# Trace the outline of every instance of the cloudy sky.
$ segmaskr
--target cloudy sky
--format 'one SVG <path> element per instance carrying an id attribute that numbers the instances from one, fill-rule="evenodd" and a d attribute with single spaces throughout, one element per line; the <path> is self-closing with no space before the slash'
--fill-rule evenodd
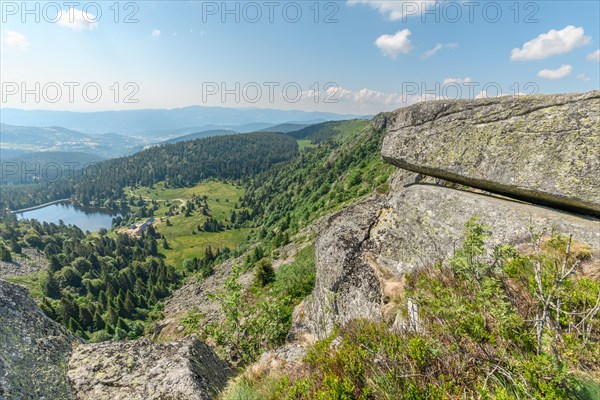
<path id="1" fill-rule="evenodd" d="M 22 2 L 2 1 L 1 46 L 2 107 L 33 109 L 88 110 L 144 108 L 173 108 L 194 105 L 207 105 L 315 110 L 364 114 L 390 110 L 418 101 L 445 98 L 588 91 L 599 88 L 600 2 L 594 1 L 397 1 L 350 0 L 346 1 L 287 1 L 227 2 L 195 1 L 83 2 L 67 4 L 60 2 L 29 2 L 25 10 Z"/>

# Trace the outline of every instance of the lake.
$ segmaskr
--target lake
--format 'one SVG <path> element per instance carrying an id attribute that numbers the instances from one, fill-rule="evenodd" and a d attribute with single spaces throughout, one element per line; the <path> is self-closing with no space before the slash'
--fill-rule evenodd
<path id="1" fill-rule="evenodd" d="M 35 219 L 41 222 L 45 222 L 58 224 L 61 219 L 65 224 L 69 224 L 77 226 L 83 231 L 97 232 L 102 228 L 110 229 L 112 225 L 112 219 L 120 214 L 106 209 L 86 208 L 76 206 L 69 202 L 61 202 L 36 209 L 16 214 L 18 219 Z"/>

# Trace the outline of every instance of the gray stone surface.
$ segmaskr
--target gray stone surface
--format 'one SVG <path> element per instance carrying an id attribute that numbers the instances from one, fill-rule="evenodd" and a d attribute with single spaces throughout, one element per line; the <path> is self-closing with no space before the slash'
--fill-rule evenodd
<path id="1" fill-rule="evenodd" d="M 341 325 L 355 318 L 366 318 L 372 320 L 384 320 L 392 324 L 400 323 L 399 312 L 392 301 L 402 290 L 402 275 L 417 268 L 434 265 L 438 261 L 446 259 L 462 242 L 465 221 L 475 215 L 494 232 L 488 244 L 490 248 L 499 243 L 527 243 L 530 239 L 529 228 L 573 234 L 575 240 L 590 244 L 596 256 L 600 248 L 600 224 L 598 220 L 484 194 L 480 194 L 429 184 L 416 184 L 406 187 L 393 186 L 389 196 L 374 196 L 331 217 L 316 243 L 316 255 L 317 277 L 315 289 L 304 305 L 303 319 L 295 321 L 318 338 L 326 337 L 335 325 Z M 392 184 L 397 184 L 399 180 L 392 180 Z"/>
<path id="2" fill-rule="evenodd" d="M 75 398 L 67 381 L 67 365 L 71 352 L 71 344 L 77 340 L 58 324 L 48 318 L 41 310 L 23 287 L 0 280 L 0 399 L 15 400 L 67 400 Z"/>
<path id="3" fill-rule="evenodd" d="M 21 254 L 12 253 L 12 262 L 6 262 L 0 261 L 0 279 L 6 279 L 34 274 L 47 269 L 48 262 L 44 254 L 36 249 L 30 248 L 23 248 Z"/>
<path id="4" fill-rule="evenodd" d="M 387 124 L 388 132 L 383 142 L 382 153 L 385 160 L 400 168 L 436 177 L 539 204 L 600 216 L 600 90 L 582 94 L 515 96 L 467 101 L 462 100 L 426 102 L 398 110 L 389 117 Z"/>
<path id="5" fill-rule="evenodd" d="M 77 398 L 83 400 L 191 400 L 212 399 L 216 397 L 216 393 L 224 387 L 231 373 L 227 364 L 220 360 L 210 348 L 195 338 L 182 342 L 160 343 L 142 339 L 140 340 L 112 342 L 80 345 L 75 348 L 69 364 L 68 376 L 77 394 Z"/>

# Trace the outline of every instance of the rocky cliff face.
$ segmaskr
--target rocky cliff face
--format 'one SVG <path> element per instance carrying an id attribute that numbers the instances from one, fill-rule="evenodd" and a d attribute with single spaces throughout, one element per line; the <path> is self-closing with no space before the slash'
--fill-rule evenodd
<path id="1" fill-rule="evenodd" d="M 396 111 L 388 123 L 388 133 L 382 147 L 382 155 L 386 160 L 400 168 L 432 176 L 535 203 L 600 216 L 600 90 L 583 94 L 526 96 L 494 98 L 471 101 L 441 101 L 419 104 Z"/>
<path id="2" fill-rule="evenodd" d="M 600 252 L 600 223 L 597 219 L 541 206 L 550 204 L 595 214 L 599 210 L 598 191 L 600 187 L 599 131 L 600 91 L 582 95 L 548 96 L 490 99 L 468 102 L 459 101 L 424 103 L 394 112 L 386 122 L 388 133 L 383 146 L 383 154 L 386 160 L 402 168 L 391 181 L 389 195 L 375 195 L 331 217 L 316 241 L 317 280 L 315 289 L 296 314 L 294 333 L 305 332 L 319 339 L 327 336 L 335 325 L 341 325 L 358 317 L 400 325 L 405 323 L 394 300 L 402 291 L 404 274 L 416 268 L 433 265 L 451 255 L 461 243 L 465 222 L 474 215 L 491 228 L 495 242 L 518 244 L 530 242 L 530 228 L 549 234 L 554 231 L 573 235 L 574 240 L 589 244 L 596 260 Z M 488 191 L 451 188 L 432 179 L 415 179 L 415 171 Z M 527 203 L 490 193 L 495 192 L 531 201 Z"/>
<path id="3" fill-rule="evenodd" d="M 67 380 L 67 365 L 71 352 L 71 344 L 77 340 L 58 324 L 46 317 L 27 292 L 25 288 L 0 280 L 0 399 L 15 400 L 34 399 L 38 400 L 75 399 L 74 395 Z"/>
<path id="4" fill-rule="evenodd" d="M 72 399 L 93 400 L 109 399 L 114 400 L 159 400 L 214 399 L 218 391 L 223 388 L 232 372 L 227 364 L 219 359 L 209 347 L 195 339 L 177 342 L 153 342 L 148 339 L 90 344 L 83 343 L 45 315 L 23 287 L 0 280 L 0 400 L 68 400 Z"/>

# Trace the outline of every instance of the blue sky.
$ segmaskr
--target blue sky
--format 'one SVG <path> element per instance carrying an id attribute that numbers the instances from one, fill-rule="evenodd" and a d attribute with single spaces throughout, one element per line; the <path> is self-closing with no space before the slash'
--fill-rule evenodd
<path id="1" fill-rule="evenodd" d="M 62 2 L 30 2 L 26 14 L 21 2 L 2 1 L 1 52 L 2 107 L 31 109 L 92 110 L 143 108 L 173 108 L 199 104 L 233 107 L 262 107 L 330 111 L 342 113 L 374 113 L 429 99 L 481 96 L 520 93 L 550 93 L 587 91 L 599 88 L 600 1 L 470 1 L 352 1 L 256 2 L 147 1 L 131 2 L 80 2 L 72 8 Z M 132 15 L 130 23 L 124 21 L 127 15 Z"/>

